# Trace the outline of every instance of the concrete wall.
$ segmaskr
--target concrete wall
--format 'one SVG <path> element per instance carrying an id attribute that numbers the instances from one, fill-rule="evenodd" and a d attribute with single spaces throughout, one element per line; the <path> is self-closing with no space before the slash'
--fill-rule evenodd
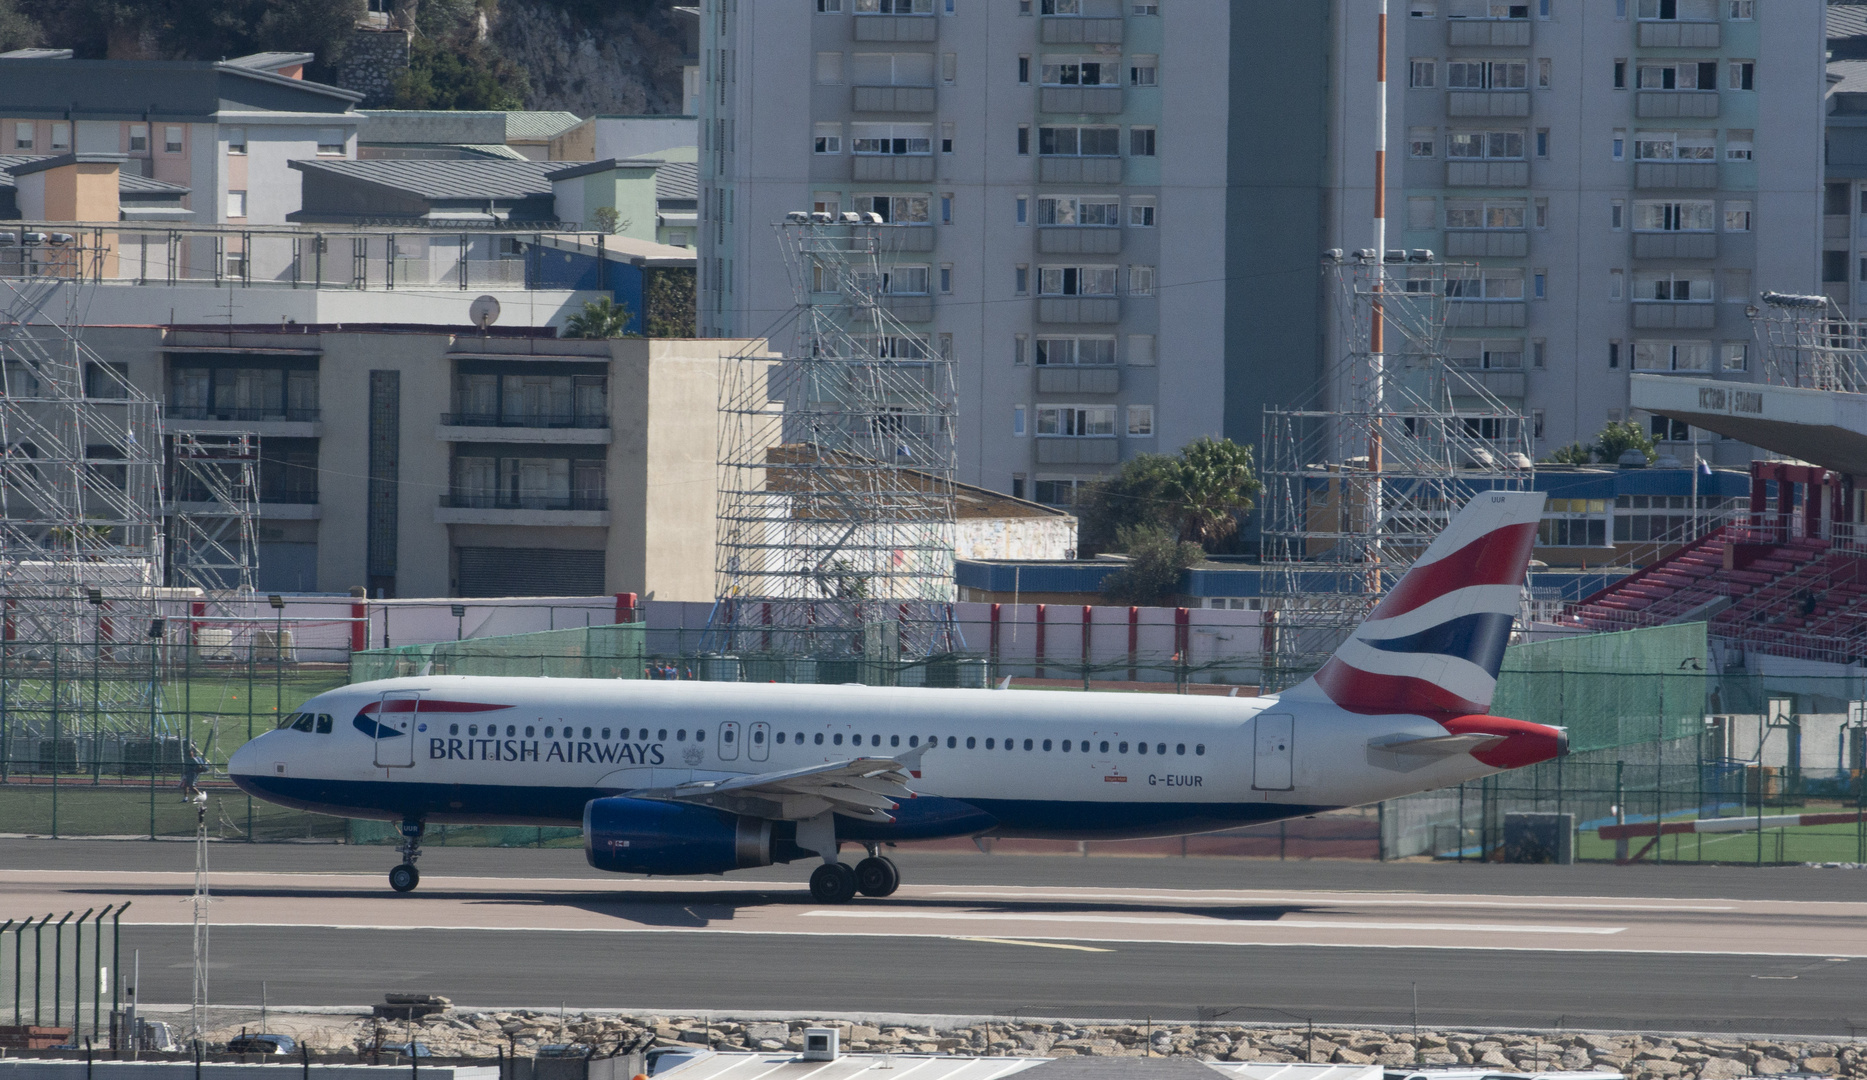
<path id="1" fill-rule="evenodd" d="M 572 131 L 579 132 L 588 131 L 592 140 L 590 160 L 655 156 L 669 150 L 696 147 L 698 143 L 698 118 L 691 116 L 628 116 L 598 115 Z M 567 144 L 563 152 L 566 160 L 580 160 L 572 156 L 576 148 Z M 558 138 L 563 139 L 572 134 L 568 132 Z"/>

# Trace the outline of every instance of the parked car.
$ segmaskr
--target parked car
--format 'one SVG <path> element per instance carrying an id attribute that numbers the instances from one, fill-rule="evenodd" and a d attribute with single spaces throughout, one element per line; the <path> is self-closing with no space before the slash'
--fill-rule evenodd
<path id="1" fill-rule="evenodd" d="M 242 1034 L 229 1041 L 227 1049 L 230 1054 L 290 1055 L 297 1052 L 297 1044 L 291 1037 L 275 1034 L 242 1032 Z"/>

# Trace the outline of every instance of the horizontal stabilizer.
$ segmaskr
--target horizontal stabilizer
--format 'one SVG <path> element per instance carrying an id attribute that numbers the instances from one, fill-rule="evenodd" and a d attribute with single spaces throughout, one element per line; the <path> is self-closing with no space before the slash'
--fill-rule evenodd
<path id="1" fill-rule="evenodd" d="M 1447 757 L 1484 750 L 1505 740 L 1505 735 L 1477 733 L 1473 734 L 1452 734 L 1434 737 L 1386 737 L 1369 741 L 1369 748 L 1385 752 L 1413 756 Z"/>

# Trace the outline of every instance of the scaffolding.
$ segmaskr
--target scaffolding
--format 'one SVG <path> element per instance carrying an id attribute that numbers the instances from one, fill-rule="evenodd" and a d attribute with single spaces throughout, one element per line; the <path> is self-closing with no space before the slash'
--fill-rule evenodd
<path id="1" fill-rule="evenodd" d="M 171 435 L 171 541 L 167 546 L 172 562 L 168 579 L 173 586 L 200 589 L 204 594 L 236 602 L 250 602 L 254 594 L 257 564 L 255 524 L 260 450 L 260 436 L 251 432 L 202 433 L 182 431 Z"/>
<path id="2" fill-rule="evenodd" d="M 5 264 L 19 275 L 0 275 L 0 555 L 0 595 L 5 606 L 0 641 L 0 738 L 7 758 L 32 762 L 39 772 L 94 771 L 158 753 L 145 729 L 157 709 L 158 599 L 163 567 L 161 418 L 158 404 L 131 383 L 124 368 L 106 362 L 82 342 L 80 329 L 90 281 L 115 255 L 105 240 L 85 234 L 1 233 Z"/>
<path id="3" fill-rule="evenodd" d="M 1764 352 L 1761 368 L 1766 382 L 1778 385 L 1851 393 L 1867 393 L 1867 329 L 1845 315 L 1828 296 L 1764 292 L 1758 305 L 1748 307 L 1753 333 Z"/>
<path id="4" fill-rule="evenodd" d="M 929 302 L 925 267 L 897 267 L 890 257 L 910 226 L 886 224 L 875 214 L 794 212 L 775 227 L 797 297 L 793 349 L 781 360 L 755 350 L 726 358 L 721 397 L 718 593 L 710 647 L 722 653 L 760 652 L 839 661 L 855 658 L 877 663 L 951 653 L 955 514 L 955 389 L 951 351 L 901 321 Z"/>
<path id="5" fill-rule="evenodd" d="M 1388 253 L 1384 261 L 1371 252 L 1324 261 L 1345 350 L 1302 403 L 1265 409 L 1261 462 L 1264 482 L 1261 529 L 1266 605 L 1263 682 L 1267 689 L 1286 688 L 1314 673 L 1473 494 L 1485 490 L 1527 490 L 1532 477 L 1531 441 L 1522 414 L 1505 403 L 1489 384 L 1491 379 L 1522 378 L 1523 354 L 1482 349 L 1467 357 L 1462 342 L 1447 342 L 1444 332 L 1456 304 L 1456 325 L 1481 325 L 1487 307 L 1471 300 L 1479 268 L 1434 261 L 1430 252 Z M 1374 352 L 1376 319 L 1384 328 L 1385 349 Z"/>

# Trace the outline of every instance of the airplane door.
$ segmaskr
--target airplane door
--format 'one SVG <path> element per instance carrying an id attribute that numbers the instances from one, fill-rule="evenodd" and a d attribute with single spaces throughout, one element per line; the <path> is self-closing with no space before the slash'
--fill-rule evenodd
<path id="1" fill-rule="evenodd" d="M 749 760 L 760 761 L 768 760 L 770 749 L 770 735 L 769 724 L 765 722 L 756 722 L 750 725 L 749 734 L 750 741 L 747 752 Z"/>
<path id="2" fill-rule="evenodd" d="M 1254 777 L 1253 788 L 1259 790 L 1290 790 L 1293 786 L 1293 770 L 1294 718 L 1288 714 L 1260 714 L 1253 722 L 1255 734 Z"/>
<path id="3" fill-rule="evenodd" d="M 375 765 L 387 768 L 405 768 L 414 766 L 414 727 L 418 714 L 420 694 L 412 692 L 390 692 L 382 695 L 376 713 L 373 745 Z"/>
<path id="4" fill-rule="evenodd" d="M 718 734 L 718 752 L 721 760 L 736 760 L 739 755 L 739 723 L 729 721 L 721 723 Z"/>

